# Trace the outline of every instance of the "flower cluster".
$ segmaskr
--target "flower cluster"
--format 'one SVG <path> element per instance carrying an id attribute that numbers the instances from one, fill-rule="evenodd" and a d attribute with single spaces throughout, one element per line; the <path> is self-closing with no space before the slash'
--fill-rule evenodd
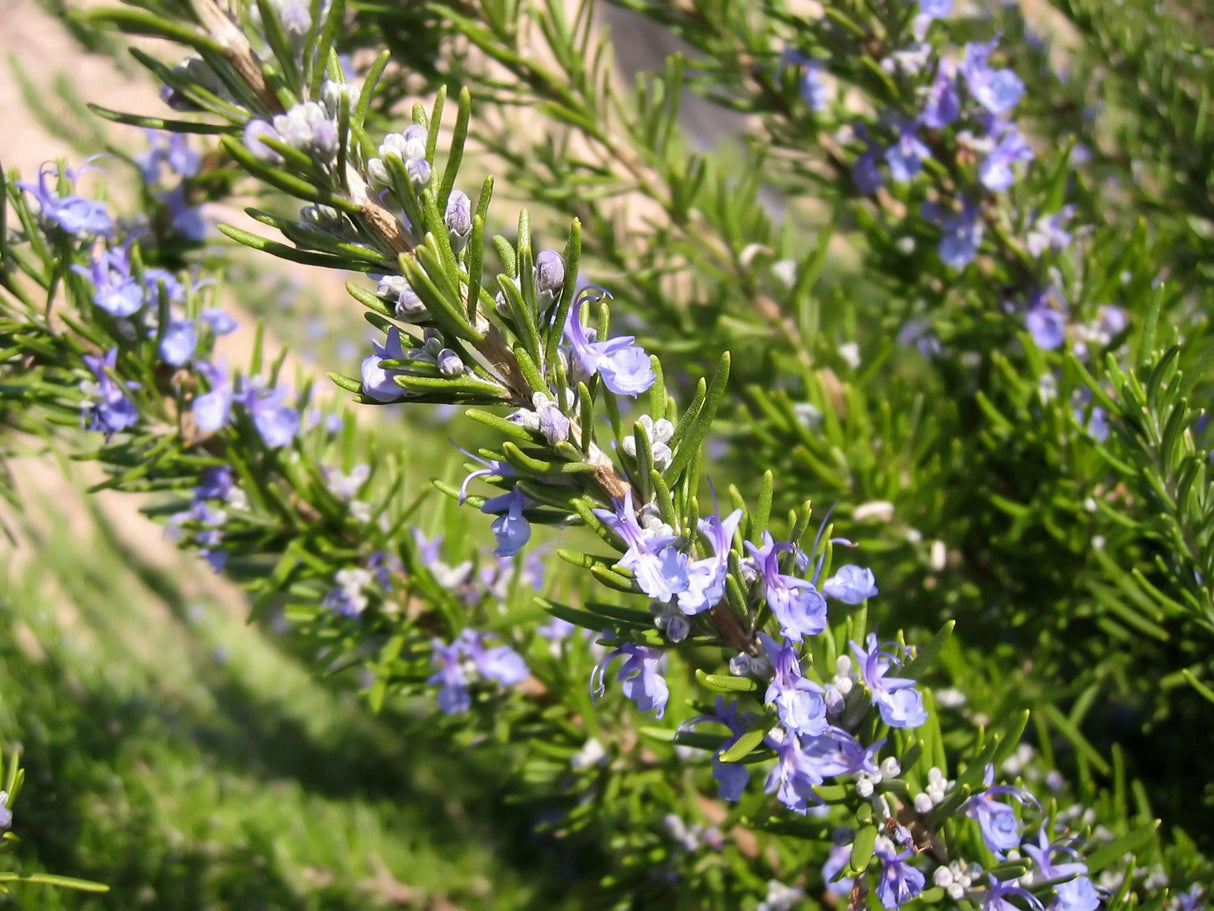
<path id="1" fill-rule="evenodd" d="M 468 711 L 472 703 L 471 686 L 477 682 L 491 682 L 507 686 L 518 684 L 527 678 L 529 671 L 522 657 L 507 645 L 488 645 L 489 638 L 485 633 L 465 628 L 454 641 L 448 644 L 436 638 L 432 643 L 431 665 L 437 669 L 428 682 L 439 686 L 438 702 L 441 710 L 447 714 L 456 714 Z"/>

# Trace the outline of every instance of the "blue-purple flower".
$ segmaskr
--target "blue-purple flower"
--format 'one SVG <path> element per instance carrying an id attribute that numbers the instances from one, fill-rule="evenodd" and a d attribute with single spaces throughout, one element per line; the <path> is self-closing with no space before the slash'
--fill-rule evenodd
<path id="1" fill-rule="evenodd" d="M 232 384 L 223 365 L 217 366 L 208 362 L 203 362 L 196 365 L 196 369 L 208 382 L 211 391 L 195 396 L 192 405 L 192 409 L 196 424 L 202 433 L 212 433 L 226 425 L 230 419 L 234 396 Z"/>
<path id="2" fill-rule="evenodd" d="M 239 399 L 249 411 L 255 426 L 264 443 L 272 449 L 288 445 L 295 439 L 300 427 L 300 417 L 298 409 L 286 403 L 288 392 L 284 387 L 268 390 L 251 384 L 248 388 L 241 393 Z"/>
<path id="3" fill-rule="evenodd" d="M 651 597 L 663 603 L 668 602 L 689 586 L 689 562 L 687 556 L 673 547 L 674 535 L 652 534 L 641 528 L 634 511 L 631 488 L 625 491 L 624 501 L 617 501 L 614 510 L 595 509 L 594 514 L 623 539 L 628 548 L 619 561 L 619 565 L 632 571 L 641 590 Z"/>
<path id="4" fill-rule="evenodd" d="M 932 129 L 943 129 L 958 120 L 960 116 L 960 102 L 954 64 L 950 61 L 942 61 L 928 93 L 927 100 L 920 118 L 922 124 Z"/>
<path id="5" fill-rule="evenodd" d="M 1049 911 L 1096 911 L 1100 903 L 1100 899 L 1092 882 L 1087 875 L 1088 869 L 1076 850 L 1063 841 L 1050 842 L 1044 825 L 1039 833 L 1037 845 L 1026 841 L 1022 846 L 1023 851 L 1034 860 L 1033 882 L 1071 878 L 1055 887 L 1055 897 L 1049 907 Z M 1055 857 L 1071 857 L 1070 861 L 1056 862 Z"/>
<path id="6" fill-rule="evenodd" d="M 1001 796 L 1008 796 L 1022 804 L 1029 803 L 1038 806 L 1036 799 L 1025 789 L 1010 785 L 994 786 L 994 765 L 988 765 L 985 774 L 985 789 L 971 797 L 966 806 L 966 815 L 978 821 L 984 843 L 996 856 L 1002 859 L 1006 853 L 1020 845 L 1021 825 L 1013 807 L 996 799 Z"/>
<path id="7" fill-rule="evenodd" d="M 159 352 L 164 361 L 172 366 L 181 367 L 188 363 L 192 358 L 198 343 L 197 323 L 191 319 L 171 320 L 165 329 L 159 347 Z"/>
<path id="8" fill-rule="evenodd" d="M 523 515 L 523 511 L 527 503 L 526 497 L 516 488 L 506 493 L 483 502 L 481 512 L 498 516 L 490 526 L 498 543 L 493 553 L 499 557 L 510 557 L 516 555 L 529 540 L 531 535 L 531 526 Z"/>
<path id="9" fill-rule="evenodd" d="M 881 872 L 876 889 L 876 893 L 884 908 L 890 910 L 899 908 L 906 902 L 918 896 L 923 890 L 925 883 L 925 875 L 909 863 L 916 853 L 909 849 L 898 854 L 892 842 L 884 836 L 879 836 L 874 853 L 881 862 Z"/>
<path id="10" fill-rule="evenodd" d="M 640 711 L 656 710 L 656 717 L 662 718 L 669 696 L 669 689 L 665 679 L 658 673 L 658 666 L 663 654 L 662 650 L 629 642 L 625 642 L 597 663 L 591 675 L 590 685 L 592 694 L 600 698 L 605 690 L 605 677 L 608 666 L 617 658 L 626 658 L 615 678 L 622 683 L 622 689 L 626 697 L 633 700 Z"/>
<path id="11" fill-rule="evenodd" d="M 49 182 L 51 175 L 59 176 L 61 172 L 57 166 L 45 163 L 39 170 L 39 181 L 35 184 L 19 180 L 16 185 L 31 195 L 38 203 L 40 217 L 46 222 L 56 225 L 66 233 L 79 237 L 109 236 L 113 234 L 114 223 L 104 203 L 75 195 L 59 196 Z M 89 168 L 87 161 L 80 169 L 64 169 L 62 173 L 73 187 L 80 173 Z"/>
<path id="12" fill-rule="evenodd" d="M 131 316 L 140 310 L 145 303 L 146 289 L 132 274 L 128 246 L 116 247 L 102 247 L 95 252 L 88 269 L 73 265 L 74 270 L 90 278 L 95 289 L 92 300 L 95 305 L 115 317 L 123 318 Z"/>
<path id="13" fill-rule="evenodd" d="M 799 644 L 804 636 L 816 636 L 826 628 L 827 601 L 810 582 L 781 572 L 779 565 L 779 554 L 794 550 L 791 544 L 774 542 L 770 533 L 764 531 L 762 548 L 746 541 L 746 546 L 756 562 L 761 578 L 765 597 L 780 626 L 783 636 Z"/>
<path id="14" fill-rule="evenodd" d="M 83 406 L 82 421 L 87 429 L 103 432 L 108 440 L 113 434 L 133 427 L 139 420 L 138 412 L 123 387 L 110 376 L 108 371 L 116 370 L 117 360 L 117 347 L 108 350 L 104 356 L 83 355 L 83 359 L 96 381 L 82 384 L 82 389 L 90 396 Z M 138 388 L 138 384 L 128 383 L 128 388 Z"/>
<path id="15" fill-rule="evenodd" d="M 979 170 L 979 180 L 990 191 L 1002 191 L 1008 189 L 1016 180 L 1013 164 L 1034 160 L 1035 154 L 1021 133 L 1011 123 L 1000 123 L 1001 132 L 997 143 L 981 164 Z"/>
<path id="16" fill-rule="evenodd" d="M 892 177 L 895 182 L 905 182 L 911 179 L 920 171 L 923 161 L 932 157 L 930 150 L 917 136 L 917 124 L 913 121 L 904 121 L 898 125 L 898 135 L 894 142 L 885 152 L 884 156 Z"/>
<path id="17" fill-rule="evenodd" d="M 471 629 L 464 629 L 456 639 L 448 645 L 437 639 L 432 640 L 431 666 L 438 668 L 427 682 L 441 686 L 438 697 L 440 710 L 447 714 L 457 714 L 467 711 L 471 706 L 470 684 L 479 678 L 508 686 L 519 683 L 529 675 L 525 660 L 507 645 L 487 646 L 487 635 Z"/>
<path id="18" fill-rule="evenodd" d="M 849 564 L 839 568 L 832 577 L 826 580 L 822 585 L 821 591 L 827 598 L 851 605 L 858 605 L 868 599 L 876 596 L 878 591 L 872 570 Z"/>
<path id="19" fill-rule="evenodd" d="M 938 248 L 940 259 L 946 266 L 959 271 L 964 269 L 974 258 L 981 243 L 984 231 L 978 206 L 963 200 L 961 211 L 948 211 L 933 203 L 927 203 L 921 208 L 924 218 L 941 226 L 941 238 Z"/>
<path id="20" fill-rule="evenodd" d="M 571 309 L 564 333 L 571 346 L 573 354 L 586 376 L 600 375 L 607 390 L 619 395 L 635 396 L 649 389 L 656 379 L 649 356 L 642 348 L 636 345 L 634 336 L 621 336 L 604 341 L 591 341 L 586 330 L 582 325 L 580 315 L 582 306 L 600 289 L 588 288 L 580 293 Z"/>
<path id="21" fill-rule="evenodd" d="M 883 721 L 892 728 L 915 728 L 926 722 L 927 715 L 921 694 L 914 688 L 915 680 L 887 676 L 890 670 L 902 663 L 897 653 L 902 648 L 892 643 L 879 646 L 876 635 L 869 634 L 864 648 L 854 642 L 849 643 L 856 658 L 862 678 L 867 687 Z"/>
<path id="22" fill-rule="evenodd" d="M 1044 911 L 1044 907 L 1039 899 L 1030 892 L 1016 884 L 1015 880 L 1001 881 L 993 876 L 988 876 L 988 887 L 981 901 L 981 911 L 1024 911 L 1021 907 L 1008 900 L 1008 896 L 1015 896 L 1025 902 L 1031 911 Z"/>
<path id="23" fill-rule="evenodd" d="M 824 782 L 801 749 L 798 734 L 776 726 L 765 736 L 765 743 L 776 751 L 777 763 L 769 772 L 765 785 L 765 793 L 775 793 L 778 800 L 794 813 L 806 814 L 811 803 L 819 804 L 820 800 L 813 790 L 814 786 Z"/>
<path id="24" fill-rule="evenodd" d="M 774 704 L 781 722 L 787 730 L 798 734 L 813 735 L 824 733 L 828 726 L 822 686 L 802 675 L 799 658 L 793 645 L 786 641 L 781 645 L 763 634 L 761 638 L 773 667 L 774 673 L 764 697 L 765 703 Z"/>
<path id="25" fill-rule="evenodd" d="M 990 54 L 998 44 L 996 40 L 985 43 L 971 43 L 966 45 L 964 56 L 960 69 L 972 97 L 988 111 L 997 116 L 1004 115 L 1018 103 L 1025 89 L 1024 84 L 1011 69 L 994 69 L 989 64 Z"/>
<path id="26" fill-rule="evenodd" d="M 687 570 L 688 582 L 686 589 L 678 593 L 679 608 L 689 616 L 703 612 L 719 603 L 724 597 L 729 554 L 731 550 L 733 537 L 743 515 L 739 508 L 723 520 L 718 512 L 701 519 L 698 524 L 699 531 L 709 542 L 713 550 L 712 556 L 690 562 Z"/>
<path id="27" fill-rule="evenodd" d="M 372 342 L 374 353 L 366 357 L 362 362 L 360 370 L 363 394 L 376 401 L 384 403 L 394 402 L 404 398 L 405 390 L 394 382 L 394 377 L 405 375 L 403 371 L 386 369 L 381 366 L 382 360 L 403 360 L 406 356 L 402 346 L 400 329 L 393 327 L 388 331 L 385 343 Z"/>

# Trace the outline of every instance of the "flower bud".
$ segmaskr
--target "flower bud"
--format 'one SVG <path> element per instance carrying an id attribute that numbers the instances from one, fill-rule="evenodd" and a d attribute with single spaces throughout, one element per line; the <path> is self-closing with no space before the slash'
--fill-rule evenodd
<path id="1" fill-rule="evenodd" d="M 406 284 L 405 288 L 400 292 L 395 305 L 395 317 L 402 322 L 419 322 L 428 316 L 427 308 L 413 289 Z"/>
<path id="2" fill-rule="evenodd" d="M 464 365 L 458 353 L 451 349 L 447 348 L 442 348 L 437 355 L 437 366 L 441 374 L 448 377 L 455 377 L 464 374 Z"/>
<path id="3" fill-rule="evenodd" d="M 428 135 L 425 128 L 417 124 L 412 124 L 400 135 L 402 143 L 402 157 L 408 159 L 426 159 L 426 148 Z"/>
<path id="4" fill-rule="evenodd" d="M 444 219 L 448 229 L 452 246 L 457 253 L 462 250 L 472 229 L 472 215 L 470 205 L 470 200 L 466 193 L 455 189 L 450 195 L 447 204 Z"/>
<path id="5" fill-rule="evenodd" d="M 300 208 L 300 219 L 305 227 L 316 229 L 331 234 L 337 234 L 342 233 L 344 226 L 342 215 L 334 208 L 322 205 L 310 205 Z"/>
<path id="6" fill-rule="evenodd" d="M 381 277 L 376 289 L 376 295 L 385 301 L 394 303 L 403 291 L 409 287 L 403 276 L 392 274 Z"/>
<path id="7" fill-rule="evenodd" d="M 349 107 L 352 111 L 358 104 L 360 97 L 360 88 L 356 84 L 325 80 L 321 89 L 321 101 L 329 117 L 335 121 L 338 119 L 340 112 L 341 100 L 344 96 L 348 100 Z"/>
<path id="8" fill-rule="evenodd" d="M 378 191 L 392 187 L 392 181 L 390 173 L 381 158 L 373 158 L 367 161 L 366 172 L 369 181 L 374 189 Z"/>
<path id="9" fill-rule="evenodd" d="M 290 38 L 298 41 L 306 36 L 312 25 L 312 19 L 309 5 L 295 0 L 290 0 L 279 5 L 279 17 L 284 30 Z"/>
<path id="10" fill-rule="evenodd" d="M 429 183 L 431 175 L 431 168 L 429 162 L 423 158 L 409 158 L 405 163 L 406 171 L 415 188 L 419 191 Z"/>
<path id="11" fill-rule="evenodd" d="M 437 329 L 431 328 L 427 328 L 424 333 L 423 350 L 431 357 L 437 357 L 444 347 L 442 334 Z"/>
<path id="12" fill-rule="evenodd" d="M 273 164 L 281 164 L 283 160 L 280 154 L 264 144 L 260 139 L 264 138 L 280 138 L 274 127 L 269 122 L 255 118 L 247 124 L 243 132 L 243 142 L 247 149 L 258 159 Z"/>
<path id="13" fill-rule="evenodd" d="M 541 306 L 547 306 L 553 302 L 559 297 L 565 278 L 565 264 L 560 254 L 556 250 L 544 249 L 537 254 L 535 264 L 535 276 L 537 299 Z"/>

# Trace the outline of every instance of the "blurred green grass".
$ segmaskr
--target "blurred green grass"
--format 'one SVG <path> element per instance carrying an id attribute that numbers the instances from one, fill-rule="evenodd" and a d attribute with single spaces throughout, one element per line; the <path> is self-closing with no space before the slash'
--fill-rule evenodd
<path id="1" fill-rule="evenodd" d="M 203 562 L 154 545 L 160 532 L 123 499 L 115 516 L 53 479 L 42 486 L 23 484 L 23 511 L 10 519 L 21 541 L 15 551 L 0 550 L 0 577 L 8 581 L 0 600 L 0 738 L 22 750 L 28 780 L 15 809 L 14 830 L 24 841 L 14 856 L 25 871 L 42 870 L 103 881 L 113 889 L 101 897 L 31 886 L 0 902 L 0 907 L 39 909 L 258 909 L 475 908 L 562 907 L 563 884 L 543 845 L 528 835 L 532 824 L 500 803 L 501 773 L 407 719 L 370 716 L 350 686 L 314 677 L 275 633 L 245 624 L 239 598 L 215 598 L 216 580 Z"/>

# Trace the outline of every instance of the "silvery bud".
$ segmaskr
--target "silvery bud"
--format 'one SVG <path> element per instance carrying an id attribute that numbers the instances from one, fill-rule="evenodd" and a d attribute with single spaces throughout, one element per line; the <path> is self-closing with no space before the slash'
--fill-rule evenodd
<path id="1" fill-rule="evenodd" d="M 300 220 L 307 227 L 318 229 L 323 232 L 332 234 L 341 233 L 345 227 L 342 216 L 337 210 L 331 207 L 322 205 L 309 205 L 301 208 L 300 213 Z"/>
<path id="2" fill-rule="evenodd" d="M 437 365 L 440 373 L 445 376 L 450 377 L 455 377 L 464 374 L 464 365 L 461 358 L 454 350 L 447 348 L 442 348 L 437 355 Z"/>
<path id="3" fill-rule="evenodd" d="M 395 303 L 405 289 L 409 287 L 403 276 L 391 274 L 381 277 L 376 289 L 376 295 L 386 302 Z"/>
<path id="4" fill-rule="evenodd" d="M 426 155 L 426 147 L 428 135 L 425 128 L 416 124 L 412 124 L 400 135 L 402 142 L 402 157 L 408 159 L 424 159 Z"/>
<path id="5" fill-rule="evenodd" d="M 565 278 L 565 264 L 560 254 L 556 250 L 544 249 L 537 254 L 535 262 L 535 276 L 537 299 L 541 307 L 549 305 L 559 297 Z"/>
<path id="6" fill-rule="evenodd" d="M 273 164 L 281 164 L 283 160 L 280 154 L 262 142 L 262 138 L 280 139 L 279 134 L 269 122 L 255 118 L 247 123 L 243 132 L 243 142 L 245 146 L 253 156 L 262 161 Z"/>
<path id="7" fill-rule="evenodd" d="M 293 107 L 285 114 L 276 115 L 273 120 L 273 126 L 286 143 L 297 149 L 307 152 L 322 162 L 331 161 L 336 154 L 338 143 L 338 134 L 336 125 L 328 116 L 323 106 L 316 102 L 309 101 Z"/>
<path id="8" fill-rule="evenodd" d="M 397 297 L 394 310 L 395 317 L 402 322 L 417 322 L 427 317 L 428 313 L 425 305 L 413 289 L 406 283 L 404 288 Z"/>
<path id="9" fill-rule="evenodd" d="M 419 191 L 429 183 L 431 175 L 431 168 L 429 162 L 424 158 L 411 158 L 405 161 L 406 171 L 415 188 Z"/>
<path id="10" fill-rule="evenodd" d="M 431 328 L 427 328 L 424 332 L 423 350 L 431 357 L 437 357 L 444 347 L 444 343 L 442 335 L 437 329 Z"/>
<path id="11" fill-rule="evenodd" d="M 472 216 L 469 197 L 463 191 L 455 190 L 450 195 L 447 204 L 444 218 L 449 234 L 452 246 L 457 254 L 462 250 L 472 229 Z"/>
<path id="12" fill-rule="evenodd" d="M 321 101 L 330 118 L 336 121 L 340 113 L 341 99 L 344 97 L 348 99 L 348 104 L 351 111 L 357 106 L 360 98 L 360 90 L 359 86 L 349 83 L 325 80 L 321 89 Z"/>
<path id="13" fill-rule="evenodd" d="M 381 158 L 386 158 L 391 156 L 399 158 L 403 160 L 410 156 L 405 155 L 405 141 L 403 135 L 399 133 L 390 133 L 385 136 L 378 148 L 378 153 Z"/>
<path id="14" fill-rule="evenodd" d="M 312 19 L 309 5 L 295 0 L 289 0 L 279 4 L 279 16 L 284 30 L 291 39 L 299 40 L 305 37 L 312 25 Z"/>
<path id="15" fill-rule="evenodd" d="M 372 158 L 367 162 L 366 171 L 368 179 L 374 189 L 378 191 L 392 187 L 392 180 L 389 172 L 381 158 Z"/>

